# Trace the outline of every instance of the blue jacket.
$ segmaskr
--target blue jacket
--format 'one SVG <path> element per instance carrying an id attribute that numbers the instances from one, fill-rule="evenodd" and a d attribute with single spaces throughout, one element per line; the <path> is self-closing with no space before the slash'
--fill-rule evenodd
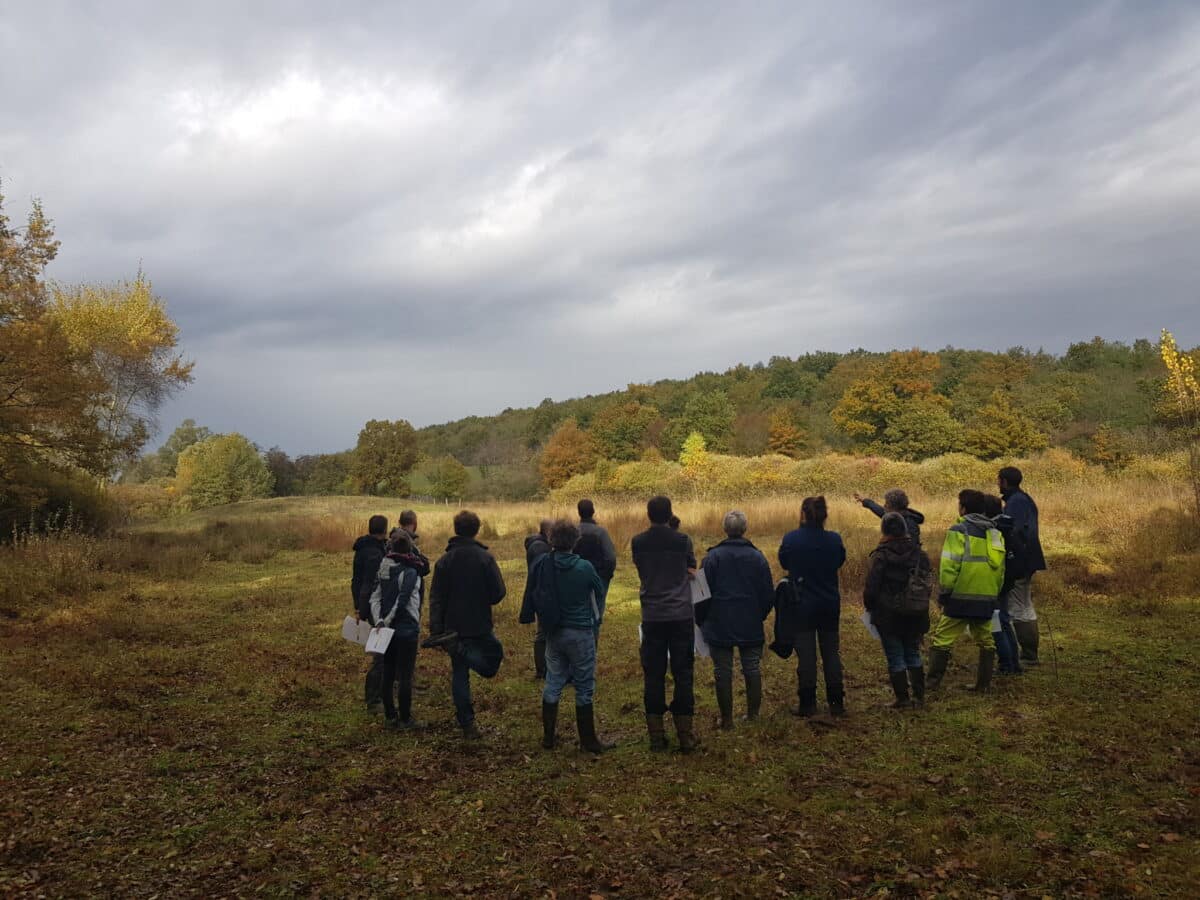
<path id="1" fill-rule="evenodd" d="M 839 533 L 812 526 L 804 526 L 785 534 L 779 550 L 779 562 L 787 571 L 796 588 L 799 608 L 798 621 L 802 629 L 835 627 L 840 616 L 840 593 L 837 573 L 846 560 L 846 551 Z"/>
<path id="2" fill-rule="evenodd" d="M 1012 571 L 1012 578 L 1017 579 L 1031 577 L 1035 572 L 1044 571 L 1047 567 L 1039 536 L 1038 511 L 1036 504 L 1028 494 L 1018 488 L 1009 492 L 1004 498 L 1004 513 L 1012 519 L 1013 525 L 1008 541 Z"/>
<path id="3" fill-rule="evenodd" d="M 732 537 L 709 549 L 702 564 L 712 597 L 701 630 L 707 643 L 718 648 L 758 646 L 764 644 L 763 623 L 773 606 L 775 591 L 770 566 L 764 555 L 747 539 Z"/>

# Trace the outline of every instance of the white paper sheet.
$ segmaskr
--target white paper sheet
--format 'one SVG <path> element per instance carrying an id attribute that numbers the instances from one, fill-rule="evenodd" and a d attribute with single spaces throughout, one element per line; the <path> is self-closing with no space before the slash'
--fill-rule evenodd
<path id="1" fill-rule="evenodd" d="M 694 628 L 694 652 L 696 657 L 710 658 L 711 654 L 709 646 L 704 638 L 700 627 L 697 624 Z"/>
<path id="2" fill-rule="evenodd" d="M 344 620 L 341 633 L 343 638 L 348 641 L 355 643 L 361 646 L 365 646 L 372 630 L 370 624 L 365 621 L 357 620 L 352 616 L 346 616 Z"/>
<path id="3" fill-rule="evenodd" d="M 993 634 L 1002 632 L 1002 626 L 1000 620 L 1000 614 L 999 610 L 995 610 L 990 623 L 990 630 Z"/>
<path id="4" fill-rule="evenodd" d="M 365 652 L 369 654 L 381 654 L 385 653 L 394 633 L 394 629 L 383 627 L 371 629 L 370 634 L 365 644 Z"/>
<path id="5" fill-rule="evenodd" d="M 862 622 L 871 636 L 878 641 L 881 641 L 881 636 L 878 630 L 873 623 L 869 612 L 864 611 L 860 618 Z"/>
<path id="6" fill-rule="evenodd" d="M 703 569 L 698 569 L 692 578 L 690 583 L 692 604 L 695 605 L 711 597 L 711 592 Z"/>

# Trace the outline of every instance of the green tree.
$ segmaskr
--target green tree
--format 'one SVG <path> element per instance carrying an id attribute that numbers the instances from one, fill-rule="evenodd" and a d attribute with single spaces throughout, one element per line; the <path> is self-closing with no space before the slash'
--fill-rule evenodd
<path id="1" fill-rule="evenodd" d="M 276 446 L 268 450 L 264 456 L 264 461 L 272 475 L 273 483 L 272 496 L 281 497 L 299 494 L 302 486 L 298 473 L 296 464 L 285 451 Z"/>
<path id="2" fill-rule="evenodd" d="M 679 452 L 686 437 L 694 431 L 704 436 L 708 448 L 715 452 L 724 453 L 731 449 L 734 427 L 737 411 L 725 391 L 713 390 L 692 394 L 686 402 L 681 415 L 670 421 L 663 433 L 661 446 L 665 455 L 674 456 Z"/>
<path id="3" fill-rule="evenodd" d="M 122 480 L 131 483 L 143 483 L 156 478 L 172 478 L 175 473 L 178 456 L 186 448 L 211 436 L 212 432 L 206 427 L 197 425 L 196 421 L 189 418 L 184 420 L 155 452 L 143 456 L 123 473 Z"/>
<path id="4" fill-rule="evenodd" d="M 997 388 L 986 403 L 977 410 L 966 429 L 964 447 L 971 454 L 983 459 L 994 459 L 1004 456 L 1017 456 L 1046 447 L 1047 441 L 1046 435 L 1039 431 L 1031 420 L 1014 407 L 1010 395 L 1003 389 Z"/>
<path id="5" fill-rule="evenodd" d="M 406 421 L 369 420 L 359 434 L 350 473 L 354 488 L 358 493 L 402 496 L 409 492 L 408 475 L 416 464 L 418 455 L 418 444 L 415 429 Z"/>
<path id="6" fill-rule="evenodd" d="M 876 446 L 883 452 L 897 459 L 915 461 L 959 450 L 962 446 L 963 432 L 961 424 L 951 417 L 945 403 L 937 402 L 932 398 L 911 399 L 895 414 L 890 417 L 886 429 Z"/>
<path id="7" fill-rule="evenodd" d="M 344 451 L 337 453 L 305 455 L 296 458 L 295 465 L 300 484 L 299 491 L 305 495 L 338 495 L 352 492 L 350 473 L 353 456 L 353 451 Z"/>
<path id="8" fill-rule="evenodd" d="M 198 509 L 269 496 L 272 488 L 273 478 L 265 463 L 252 443 L 239 433 L 212 436 L 185 449 L 179 456 L 175 478 L 174 491 L 179 503 L 186 509 Z"/>
<path id="9" fill-rule="evenodd" d="M 428 472 L 431 492 L 435 499 L 444 500 L 460 499 L 464 496 L 470 480 L 469 473 L 466 467 L 452 456 L 447 455 L 434 460 L 429 467 Z"/>
<path id="10" fill-rule="evenodd" d="M 597 458 L 595 446 L 590 436 L 578 427 L 575 419 L 567 419 L 551 435 L 542 452 L 540 463 L 540 469 L 543 486 L 548 489 L 557 488 L 574 475 L 590 471 Z"/>
<path id="11" fill-rule="evenodd" d="M 601 456 L 605 458 L 620 461 L 630 461 L 638 459 L 646 445 L 650 428 L 659 418 L 659 411 L 653 406 L 644 405 L 634 400 L 610 404 L 604 407 L 593 417 L 589 431 Z"/>

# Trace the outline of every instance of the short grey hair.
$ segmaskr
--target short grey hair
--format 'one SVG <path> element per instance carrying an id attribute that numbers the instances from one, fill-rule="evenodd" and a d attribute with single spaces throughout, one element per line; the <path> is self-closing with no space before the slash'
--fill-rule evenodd
<path id="1" fill-rule="evenodd" d="M 742 537 L 746 532 L 748 525 L 746 514 L 738 510 L 732 510 L 725 515 L 723 522 L 723 528 L 726 535 L 732 538 Z"/>
<path id="2" fill-rule="evenodd" d="M 887 491 L 884 496 L 884 504 L 886 508 L 898 511 L 907 510 L 909 505 L 909 499 L 905 491 L 898 488 L 894 488 Z"/>

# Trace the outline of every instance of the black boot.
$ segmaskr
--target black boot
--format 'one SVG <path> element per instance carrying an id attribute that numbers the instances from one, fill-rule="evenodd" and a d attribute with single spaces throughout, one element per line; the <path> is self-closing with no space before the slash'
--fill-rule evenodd
<path id="1" fill-rule="evenodd" d="M 758 719 L 762 701 L 762 685 L 761 672 L 756 672 L 745 676 L 745 680 L 747 699 L 747 719 L 752 720 Z"/>
<path id="2" fill-rule="evenodd" d="M 542 707 L 543 739 L 542 744 L 543 748 L 548 750 L 554 748 L 556 744 L 556 727 L 558 711 L 558 703 L 550 703 L 543 700 Z"/>
<path id="3" fill-rule="evenodd" d="M 594 719 L 594 707 L 591 703 L 585 706 L 576 706 L 576 716 L 581 750 L 598 755 L 612 749 L 614 745 L 601 742 L 596 735 Z"/>
<path id="4" fill-rule="evenodd" d="M 976 692 L 984 693 L 990 690 L 993 674 L 995 655 L 995 650 L 980 649 L 978 659 L 977 677 L 975 684 L 967 689 Z"/>
<path id="5" fill-rule="evenodd" d="M 669 743 L 666 734 L 663 716 L 661 714 L 657 715 L 647 714 L 646 719 L 649 738 L 649 744 L 652 752 L 661 752 L 669 749 Z"/>
<path id="6" fill-rule="evenodd" d="M 925 671 L 923 667 L 918 666 L 907 670 L 910 683 L 913 700 L 913 705 L 917 708 L 922 708 L 924 705 L 925 691 Z"/>
<path id="7" fill-rule="evenodd" d="M 799 693 L 799 705 L 794 714 L 802 718 L 809 718 L 815 715 L 817 711 L 816 698 L 816 691 L 814 687 L 813 689 L 802 689 Z"/>
<path id="8" fill-rule="evenodd" d="M 1012 623 L 1020 646 L 1019 660 L 1028 666 L 1037 666 L 1039 662 L 1038 654 L 1039 644 L 1039 631 L 1037 621 L 1019 621 L 1014 619 Z"/>
<path id="9" fill-rule="evenodd" d="M 906 709 L 910 707 L 910 699 L 907 672 L 903 670 L 896 672 L 890 672 L 889 677 L 895 696 L 895 701 L 891 706 L 892 709 Z"/>
<path id="10" fill-rule="evenodd" d="M 694 723 L 692 715 L 673 715 L 681 752 L 686 754 L 695 751 L 699 746 L 699 741 L 696 737 L 693 728 Z"/>
<path id="11" fill-rule="evenodd" d="M 720 730 L 732 730 L 734 726 L 733 719 L 733 698 L 732 683 L 728 682 L 724 683 L 718 682 L 715 687 L 718 706 L 720 714 Z"/>
<path id="12" fill-rule="evenodd" d="M 939 689 L 951 657 L 951 652 L 947 649 L 933 648 L 930 653 L 930 662 L 927 681 L 928 691 L 935 691 Z"/>

